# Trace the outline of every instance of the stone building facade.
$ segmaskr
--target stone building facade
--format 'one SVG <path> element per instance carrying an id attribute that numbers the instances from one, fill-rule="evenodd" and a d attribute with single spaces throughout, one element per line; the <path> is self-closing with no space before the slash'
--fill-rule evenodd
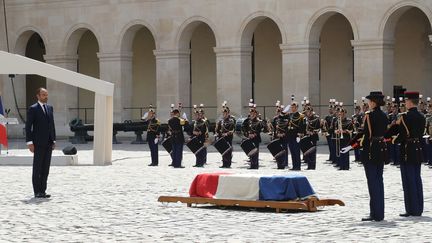
<path id="1" fill-rule="evenodd" d="M 216 119 L 219 105 L 226 100 L 235 116 L 245 115 L 245 108 L 252 97 L 259 106 L 273 106 L 277 99 L 288 105 L 293 93 L 298 101 L 307 96 L 323 114 L 329 98 L 336 98 L 351 106 L 354 99 L 359 99 L 371 90 L 382 90 L 391 97 L 395 86 L 421 91 L 426 96 L 432 96 L 432 49 L 430 40 L 432 17 L 432 0 L 312 0 L 308 1 L 298 0 L 0 0 L 2 4 L 0 14 L 0 49 L 23 55 L 111 82 L 115 84 L 114 110 L 114 122 L 139 119 L 143 108 L 151 104 L 157 107 L 158 117 L 167 121 L 171 104 L 181 102 L 186 107 L 202 103 L 208 107 L 207 112 L 210 119 Z M 7 75 L 0 77 L 3 105 L 12 110 L 10 116 L 19 116 L 18 109 L 25 120 L 25 108 L 34 101 L 34 88 L 47 85 L 56 113 L 56 122 L 60 136 L 69 134 L 68 122 L 76 117 L 86 118 L 88 122 L 92 122 L 94 94 L 33 75 L 17 75 L 12 83 Z M 260 108 L 267 118 L 272 116 L 272 108 Z"/>

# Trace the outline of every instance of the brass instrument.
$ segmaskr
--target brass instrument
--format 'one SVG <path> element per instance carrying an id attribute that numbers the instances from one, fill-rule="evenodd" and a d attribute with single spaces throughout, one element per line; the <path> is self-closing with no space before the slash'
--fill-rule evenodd
<path id="1" fill-rule="evenodd" d="M 340 131 L 340 133 L 336 133 L 336 157 L 340 157 L 340 140 L 343 139 L 343 134 L 342 121 L 342 117 L 338 116 L 337 121 L 338 131 Z"/>

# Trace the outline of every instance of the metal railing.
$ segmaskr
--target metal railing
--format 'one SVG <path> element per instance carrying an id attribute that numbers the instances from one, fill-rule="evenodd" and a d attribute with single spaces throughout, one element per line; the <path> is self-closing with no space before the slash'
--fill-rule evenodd
<path id="1" fill-rule="evenodd" d="M 75 108 L 69 108 L 70 111 L 77 111 L 77 117 L 81 119 L 82 119 L 82 111 L 84 111 L 84 115 L 83 113 L 84 118 L 83 120 L 84 124 L 86 124 L 93 123 L 94 117 L 94 107 L 81 107 L 77 108 L 73 107 Z M 90 119 L 89 120 L 89 115 L 92 118 Z M 88 114 L 91 113 L 91 116 Z"/>

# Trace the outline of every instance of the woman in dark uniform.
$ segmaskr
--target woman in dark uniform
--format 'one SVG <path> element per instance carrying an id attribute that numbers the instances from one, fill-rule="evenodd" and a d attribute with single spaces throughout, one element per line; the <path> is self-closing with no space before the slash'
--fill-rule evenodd
<path id="1" fill-rule="evenodd" d="M 345 153 L 352 149 L 360 146 L 364 147 L 361 153 L 361 157 L 365 170 L 370 198 L 370 214 L 367 218 L 362 218 L 362 221 L 382 221 L 384 218 L 384 195 L 383 172 L 383 168 L 387 158 L 387 150 L 384 136 L 387 130 L 388 119 L 385 113 L 381 110 L 381 106 L 385 105 L 384 96 L 381 91 L 372 91 L 366 98 L 368 99 L 369 111 L 365 112 L 364 124 L 364 128 L 362 132 L 357 134 L 357 136 L 351 141 L 351 145 L 342 149 L 341 153 Z"/>

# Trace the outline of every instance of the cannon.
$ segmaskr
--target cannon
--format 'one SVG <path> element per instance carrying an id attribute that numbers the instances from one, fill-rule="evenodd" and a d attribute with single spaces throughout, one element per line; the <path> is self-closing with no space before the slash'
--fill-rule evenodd
<path id="1" fill-rule="evenodd" d="M 89 141 L 93 141 L 93 136 L 88 135 L 88 131 L 93 131 L 94 129 L 94 125 L 92 124 L 83 124 L 82 119 L 76 118 L 69 122 L 70 130 L 75 133 L 73 137 L 69 137 L 69 141 L 73 144 L 86 144 L 88 140 Z"/>

